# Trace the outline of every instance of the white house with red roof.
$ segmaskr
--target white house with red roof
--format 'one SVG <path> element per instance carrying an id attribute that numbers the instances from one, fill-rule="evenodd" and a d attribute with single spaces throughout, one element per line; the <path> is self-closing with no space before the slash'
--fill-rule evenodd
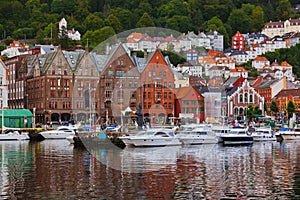
<path id="1" fill-rule="evenodd" d="M 246 68 L 240 67 L 235 67 L 235 68 L 230 70 L 230 77 L 239 77 L 248 78 L 248 70 L 244 69 Z"/>
<path id="2" fill-rule="evenodd" d="M 270 66 L 270 61 L 265 57 L 261 56 L 257 56 L 252 62 L 252 67 L 257 69 L 258 70 L 262 69 L 266 66 Z"/>
<path id="3" fill-rule="evenodd" d="M 19 41 L 15 40 L 5 49 L 6 50 L 1 51 L 1 55 L 4 56 L 8 57 L 6 58 L 11 58 L 16 56 L 25 55 L 29 53 L 29 47 L 26 43 L 26 45 L 21 44 Z"/>

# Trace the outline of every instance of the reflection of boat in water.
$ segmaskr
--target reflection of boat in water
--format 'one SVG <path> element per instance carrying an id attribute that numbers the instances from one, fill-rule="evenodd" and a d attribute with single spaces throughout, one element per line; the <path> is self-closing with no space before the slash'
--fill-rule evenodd
<path id="1" fill-rule="evenodd" d="M 127 171 L 127 170 L 132 173 L 138 173 L 142 171 L 146 172 L 144 171 L 158 170 L 162 168 L 176 166 L 176 162 L 178 157 L 179 157 L 179 152 L 181 148 L 181 146 L 165 146 L 161 147 L 151 148 L 145 147 L 141 147 L 137 148 L 131 147 L 127 147 L 122 151 L 120 152 L 120 156 L 122 160 L 122 169 Z"/>
<path id="2" fill-rule="evenodd" d="M 181 145 L 181 143 L 175 134 L 175 130 L 173 129 L 159 128 L 152 128 L 154 129 L 149 129 L 142 131 L 141 131 L 135 135 L 129 136 L 124 136 L 118 137 L 127 145 L 132 145 L 138 147 L 149 146 L 147 147 L 156 146 L 164 146 Z"/>

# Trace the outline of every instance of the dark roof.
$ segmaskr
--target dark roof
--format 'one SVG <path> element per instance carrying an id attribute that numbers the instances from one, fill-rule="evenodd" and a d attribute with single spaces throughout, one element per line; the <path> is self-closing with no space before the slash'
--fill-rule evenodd
<path id="1" fill-rule="evenodd" d="M 299 97 L 300 95 L 300 88 L 296 88 L 298 89 L 290 89 L 282 90 L 274 97 L 276 98 L 283 97 L 292 96 L 297 97 L 295 96 Z"/>

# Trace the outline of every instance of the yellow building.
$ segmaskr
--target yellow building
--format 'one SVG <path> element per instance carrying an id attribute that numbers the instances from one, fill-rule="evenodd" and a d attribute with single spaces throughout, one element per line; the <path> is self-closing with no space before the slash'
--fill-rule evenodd
<path id="1" fill-rule="evenodd" d="M 265 24 L 264 28 L 262 30 L 262 34 L 264 34 L 271 38 L 275 36 L 281 36 L 285 34 L 285 33 L 294 32 L 299 32 L 300 30 L 300 19 L 289 19 L 289 20 L 273 22 L 271 20 L 270 22 Z"/>
<path id="2" fill-rule="evenodd" d="M 283 110 L 287 117 L 287 110 L 286 112 L 287 106 L 289 101 L 292 100 L 295 106 L 295 113 L 300 113 L 300 88 L 296 88 L 298 89 L 288 89 L 280 91 L 274 98 L 275 102 L 276 100 L 276 106 L 277 104 L 280 113 L 283 113 Z"/>

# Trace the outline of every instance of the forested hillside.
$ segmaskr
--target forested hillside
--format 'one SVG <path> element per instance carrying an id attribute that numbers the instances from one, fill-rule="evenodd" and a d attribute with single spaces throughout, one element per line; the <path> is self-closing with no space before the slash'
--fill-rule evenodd
<path id="1" fill-rule="evenodd" d="M 81 32 L 83 45 L 88 39 L 90 45 L 97 44 L 113 34 L 138 27 L 147 27 L 152 26 L 168 28 L 182 32 L 193 31 L 197 32 L 202 31 L 216 30 L 225 35 L 225 47 L 231 43 L 229 39 L 237 30 L 242 33 L 259 32 L 266 22 L 286 19 L 300 17 L 300 13 L 293 10 L 298 0 L 169 0 L 60 0 L 3 0 L 0 4 L 0 35 L 1 39 L 35 39 L 42 43 L 60 43 L 57 39 L 57 30 L 60 19 L 64 17 L 68 23 L 68 30 L 73 28 Z M 65 45 L 73 45 L 73 43 L 69 43 Z"/>

